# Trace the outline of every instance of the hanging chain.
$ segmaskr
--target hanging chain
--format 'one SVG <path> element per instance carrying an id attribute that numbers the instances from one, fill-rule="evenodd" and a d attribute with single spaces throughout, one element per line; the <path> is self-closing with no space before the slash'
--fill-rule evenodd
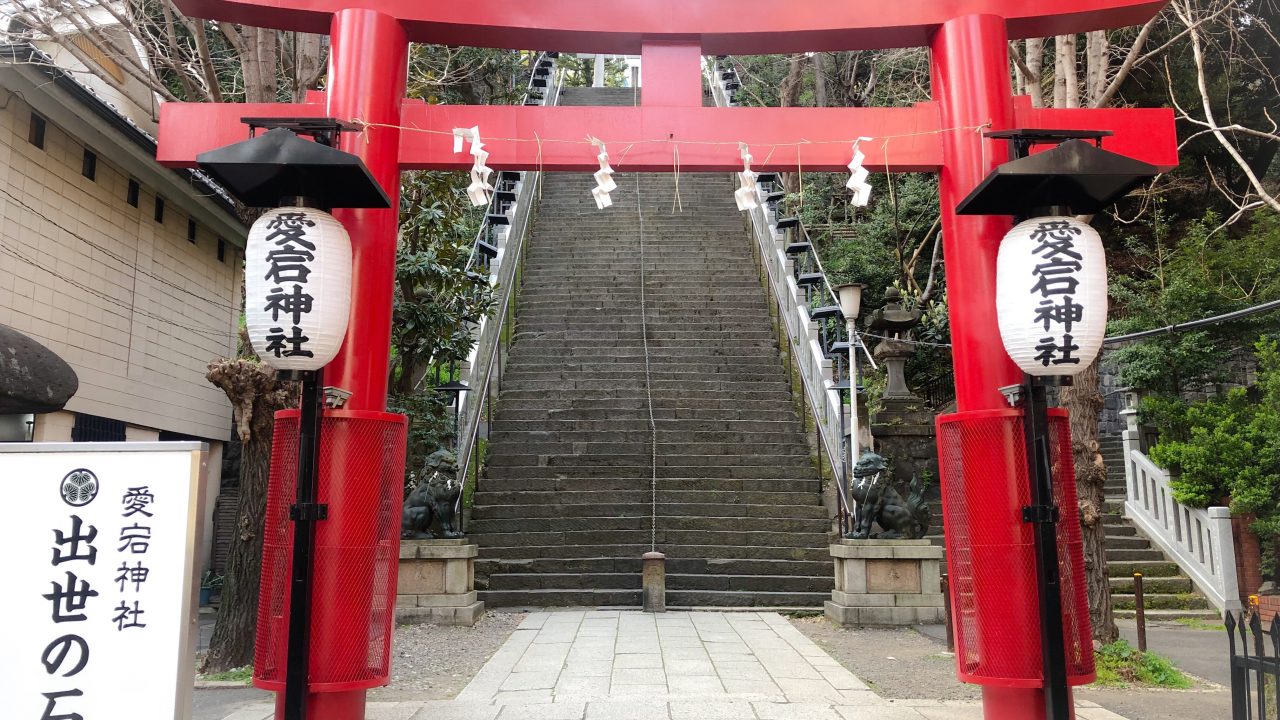
<path id="1" fill-rule="evenodd" d="M 656 551 L 657 504 L 658 487 L 656 423 L 654 413 L 651 374 L 651 363 L 647 321 L 647 308 L 645 238 L 644 217 L 642 203 L 642 173 L 635 173 L 637 185 L 637 209 L 639 224 L 639 266 L 641 324 L 645 371 L 645 386 L 651 442 L 651 551 Z"/>

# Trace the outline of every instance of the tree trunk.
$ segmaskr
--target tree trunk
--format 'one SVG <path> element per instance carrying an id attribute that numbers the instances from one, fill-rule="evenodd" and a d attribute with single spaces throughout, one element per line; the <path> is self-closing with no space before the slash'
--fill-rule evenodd
<path id="1" fill-rule="evenodd" d="M 1105 485 L 1107 472 L 1098 444 L 1098 423 L 1104 400 L 1099 388 L 1100 355 L 1086 370 L 1076 376 L 1071 387 L 1064 388 L 1061 397 L 1063 404 L 1069 411 L 1078 499 L 1078 507 L 1082 532 L 1086 582 L 1094 641 L 1105 644 L 1114 641 L 1118 635 L 1113 615 L 1113 608 L 1106 562 L 1104 517 Z"/>
<path id="2" fill-rule="evenodd" d="M 1027 80 L 1026 90 L 1033 107 L 1044 107 L 1044 97 L 1042 81 L 1044 44 L 1044 40 L 1040 38 L 1028 38 L 1025 44 L 1025 63 L 1030 72 L 1032 77 Z"/>
<path id="3" fill-rule="evenodd" d="M 210 363 L 207 379 L 226 393 L 232 404 L 238 433 L 242 442 L 240 489 L 236 514 L 236 535 L 230 547 L 227 569 L 209 650 L 200 669 L 202 673 L 221 672 L 253 663 L 263 540 L 263 530 L 274 415 L 275 411 L 296 405 L 292 384 L 277 382 L 275 371 L 265 365 L 247 360 L 225 360 Z"/>
<path id="4" fill-rule="evenodd" d="M 1110 47 L 1106 31 L 1094 31 L 1086 34 L 1086 76 L 1088 103 L 1088 107 L 1095 107 L 1107 90 L 1110 65 Z"/>
<path id="5" fill-rule="evenodd" d="M 779 90 L 780 106 L 785 107 L 798 106 L 803 83 L 803 75 L 806 57 L 803 53 L 797 53 L 790 56 L 788 72 L 781 85 Z M 799 172 L 781 174 L 785 191 L 792 194 L 800 189 L 800 181 Z"/>
<path id="6" fill-rule="evenodd" d="M 1076 35 L 1060 35 L 1055 38 L 1055 60 L 1054 107 L 1061 108 L 1074 108 L 1079 107 L 1079 83 L 1076 56 Z"/>
<path id="7" fill-rule="evenodd" d="M 823 53 L 814 53 L 813 58 L 815 89 L 815 105 L 818 107 L 827 107 L 827 98 L 825 68 L 825 57 Z"/>

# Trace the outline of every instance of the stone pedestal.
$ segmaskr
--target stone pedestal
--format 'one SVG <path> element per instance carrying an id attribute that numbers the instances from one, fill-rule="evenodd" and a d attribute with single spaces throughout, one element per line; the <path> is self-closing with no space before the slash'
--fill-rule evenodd
<path id="1" fill-rule="evenodd" d="M 835 564 L 835 585 L 831 600 L 825 603 L 825 616 L 844 626 L 886 626 L 943 623 L 945 615 L 940 583 L 941 564 L 944 556 L 943 549 L 925 540 L 855 540 L 843 539 L 829 547 Z"/>
<path id="2" fill-rule="evenodd" d="M 484 602 L 478 601 L 474 586 L 474 559 L 478 554 L 478 546 L 464 539 L 401 540 L 397 593 L 396 622 L 402 624 L 423 623 L 472 626 L 484 612 Z"/>

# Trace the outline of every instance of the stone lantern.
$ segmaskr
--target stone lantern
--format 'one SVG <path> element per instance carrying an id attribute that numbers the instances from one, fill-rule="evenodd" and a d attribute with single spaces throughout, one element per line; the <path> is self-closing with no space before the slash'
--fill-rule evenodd
<path id="1" fill-rule="evenodd" d="M 909 412 L 915 410 L 922 401 L 907 388 L 905 376 L 905 364 L 915 351 L 911 339 L 911 330 L 919 324 L 921 316 L 920 309 L 907 310 L 902 303 L 902 294 L 896 287 L 889 287 L 885 294 L 886 304 L 871 315 L 868 324 L 871 333 L 885 338 L 873 349 L 873 356 L 885 365 L 887 372 L 887 384 L 882 397 L 884 408 L 890 412 Z"/>

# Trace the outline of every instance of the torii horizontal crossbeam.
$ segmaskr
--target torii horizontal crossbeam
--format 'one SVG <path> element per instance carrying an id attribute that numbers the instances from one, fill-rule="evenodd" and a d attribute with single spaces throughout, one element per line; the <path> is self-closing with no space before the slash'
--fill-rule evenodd
<path id="1" fill-rule="evenodd" d="M 754 54 L 925 46 L 937 27 L 960 14 L 990 14 L 1006 18 L 1010 39 L 1059 35 L 1144 23 L 1168 0 L 975 0 L 961 3 L 941 0 L 897 0 L 887 3 L 857 0 L 574 0 L 430 2 L 419 0 L 176 0 L 179 7 L 190 16 L 313 33 L 327 33 L 333 13 L 348 8 L 369 8 L 401 20 L 410 41 L 456 45 L 631 54 L 639 54 L 643 41 L 695 42 L 710 54 Z"/>
<path id="2" fill-rule="evenodd" d="M 861 144 L 869 170 L 896 172 L 937 171 L 943 164 L 941 132 L 979 132 L 981 128 L 942 128 L 935 102 L 900 108 L 766 108 L 473 106 L 431 105 L 407 99 L 402 106 L 400 164 L 403 170 L 439 169 L 466 170 L 472 165 L 471 155 L 453 152 L 452 128 L 478 126 L 490 155 L 487 165 L 500 170 L 594 171 L 599 167 L 589 135 L 606 143 L 616 169 L 625 172 L 669 172 L 675 167 L 677 149 L 680 169 L 687 172 L 728 171 L 741 168 L 738 142 L 746 143 L 754 154 L 756 170 L 844 171 L 851 157 L 851 139 L 865 135 L 873 140 Z M 162 106 L 159 160 L 166 165 L 191 167 L 199 153 L 246 139 L 248 128 L 240 122 L 243 117 L 321 117 L 327 112 L 321 95 L 316 93 L 304 104 L 197 104 L 167 103 Z M 1168 169 L 1177 164 L 1176 139 L 1167 130 L 1173 123 L 1172 111 L 1163 109 L 1065 110 L 1032 108 L 1026 98 L 1018 98 L 1016 115 L 1019 127 L 1066 129 L 1112 129 L 1116 134 L 1103 142 L 1107 149 Z M 362 118 L 340 118 L 358 123 Z"/>

